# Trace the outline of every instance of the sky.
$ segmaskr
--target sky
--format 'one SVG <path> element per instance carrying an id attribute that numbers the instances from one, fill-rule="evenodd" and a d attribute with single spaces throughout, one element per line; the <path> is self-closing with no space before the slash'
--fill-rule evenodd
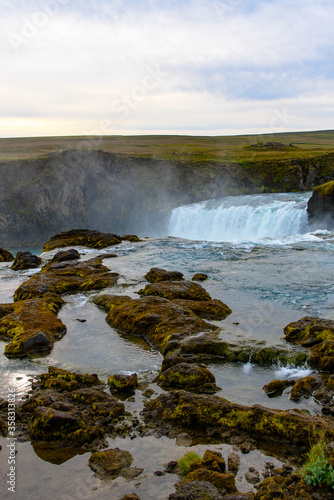
<path id="1" fill-rule="evenodd" d="M 0 55 L 1 59 L 0 94 L 1 98 L 0 137 L 16 137 L 74 135 L 131 135 L 154 134 L 216 135 L 257 134 L 293 131 L 334 129 L 334 66 L 333 61 L 334 31 L 334 0 L 100 0 L 0 0 Z"/>

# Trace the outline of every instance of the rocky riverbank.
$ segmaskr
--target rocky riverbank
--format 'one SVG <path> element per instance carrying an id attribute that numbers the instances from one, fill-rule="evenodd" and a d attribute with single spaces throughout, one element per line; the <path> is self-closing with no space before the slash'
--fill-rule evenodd
<path id="1" fill-rule="evenodd" d="M 141 336 L 163 354 L 164 358 L 152 386 L 161 388 L 160 394 L 156 394 L 149 381 L 138 380 L 137 376 L 111 373 L 107 381 L 101 381 L 97 375 L 76 373 L 52 366 L 34 382 L 27 398 L 16 406 L 16 435 L 19 442 L 30 440 L 38 456 L 52 463 L 61 463 L 78 454 L 92 452 L 87 465 L 103 481 L 121 477 L 127 481 L 138 481 L 145 472 L 145 462 L 141 467 L 133 466 L 131 454 L 116 447 L 110 448 L 110 440 L 120 436 L 139 439 L 153 435 L 165 435 L 172 439 L 182 436 L 190 443 L 201 442 L 209 447 L 203 456 L 190 466 L 186 475 L 173 460 L 158 474 L 178 473 L 180 478 L 170 500 L 188 499 L 295 498 L 313 499 L 334 498 L 333 490 L 323 482 L 312 485 L 300 471 L 306 454 L 314 444 L 323 443 L 327 470 L 334 466 L 333 457 L 334 427 L 333 415 L 334 375 L 334 322 L 309 316 L 286 326 L 284 330 L 287 341 L 297 347 L 294 359 L 313 368 L 313 375 L 306 378 L 272 382 L 263 388 L 270 398 L 283 392 L 296 402 L 303 397 L 314 397 L 323 408 L 322 415 L 312 415 L 302 410 L 273 410 L 258 405 L 250 406 L 236 404 L 214 394 L 218 389 L 214 375 L 203 362 L 216 359 L 235 362 L 252 357 L 252 362 L 261 364 L 282 362 L 292 359 L 290 351 L 231 344 L 219 338 L 219 327 L 211 321 L 223 321 L 232 311 L 225 303 L 212 297 L 196 280 L 206 278 L 203 274 L 187 281 L 179 270 L 171 271 L 152 267 L 145 275 L 148 284 L 138 291 L 139 298 L 99 292 L 102 288 L 115 286 L 119 276 L 102 265 L 102 258 L 82 260 L 78 250 L 68 249 L 56 253 L 43 267 L 16 290 L 14 303 L 0 305 L 0 330 L 5 340 L 13 339 L 6 347 L 6 355 L 12 357 L 43 355 L 66 333 L 66 326 L 57 316 L 66 294 L 96 289 L 95 304 L 107 312 L 107 322 L 120 333 Z M 238 492 L 236 478 L 240 457 L 258 449 L 286 464 L 281 469 L 269 466 L 263 474 L 253 467 L 244 472 L 250 492 Z M 51 239 L 44 248 L 72 245 L 86 245 L 101 249 L 110 235 L 90 233 L 77 232 L 77 239 L 72 231 Z M 8 402 L 3 399 L 0 403 L 0 426 L 3 437 L 7 435 Z M 227 465 L 220 454 L 209 449 L 211 444 L 217 444 L 234 446 Z M 132 409 L 132 396 L 140 393 L 143 402 L 139 416 Z M 112 234 L 112 241 L 122 241 L 121 237 Z M 131 240 L 136 245 L 137 238 L 131 235 Z"/>

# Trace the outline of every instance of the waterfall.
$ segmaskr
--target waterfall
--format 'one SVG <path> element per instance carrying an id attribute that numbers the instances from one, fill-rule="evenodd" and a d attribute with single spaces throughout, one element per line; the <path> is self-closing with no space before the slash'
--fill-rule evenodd
<path id="1" fill-rule="evenodd" d="M 170 218 L 169 231 L 170 236 L 180 237 L 195 240 L 224 241 L 258 241 L 264 238 L 275 238 L 306 233 L 308 229 L 308 224 L 306 208 L 310 193 L 278 193 L 269 194 L 226 197 L 218 200 L 209 200 L 198 203 L 182 206 L 172 210 Z"/>

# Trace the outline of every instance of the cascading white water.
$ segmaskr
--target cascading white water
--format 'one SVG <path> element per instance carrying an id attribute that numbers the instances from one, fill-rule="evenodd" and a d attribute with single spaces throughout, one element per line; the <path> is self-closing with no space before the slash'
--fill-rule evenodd
<path id="1" fill-rule="evenodd" d="M 276 238 L 305 233 L 308 229 L 306 206 L 310 193 L 280 193 L 276 194 L 252 195 L 228 197 L 217 200 L 210 200 L 194 204 L 179 207 L 173 210 L 170 217 L 169 234 L 172 236 L 196 240 L 225 241 L 258 241 L 264 238 Z"/>

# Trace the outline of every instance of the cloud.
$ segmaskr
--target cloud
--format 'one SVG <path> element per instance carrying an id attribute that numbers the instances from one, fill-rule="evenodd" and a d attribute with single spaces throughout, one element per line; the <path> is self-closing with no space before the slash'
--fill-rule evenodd
<path id="1" fill-rule="evenodd" d="M 287 105 L 296 118 L 286 125 L 287 130 L 305 130 L 306 122 L 311 128 L 329 128 L 331 114 L 323 105 L 323 100 L 330 99 L 333 80 L 331 56 L 334 36 L 331 20 L 334 14 L 334 6 L 331 1 L 287 0 L 212 0 L 165 1 L 145 0 L 140 2 L 116 0 L 97 2 L 90 0 L 52 0 L 24 2 L 18 1 L 0 1 L 1 13 L 0 28 L 3 35 L 0 41 L 2 68 L 1 88 L 3 117 L 0 132 L 3 136 L 20 135 L 45 135 L 73 133 L 82 134 L 84 130 L 99 130 L 102 122 L 110 121 L 109 130 L 120 130 L 124 133 L 137 133 L 182 130 L 215 134 L 254 131 L 268 126 L 268 110 Z"/>

